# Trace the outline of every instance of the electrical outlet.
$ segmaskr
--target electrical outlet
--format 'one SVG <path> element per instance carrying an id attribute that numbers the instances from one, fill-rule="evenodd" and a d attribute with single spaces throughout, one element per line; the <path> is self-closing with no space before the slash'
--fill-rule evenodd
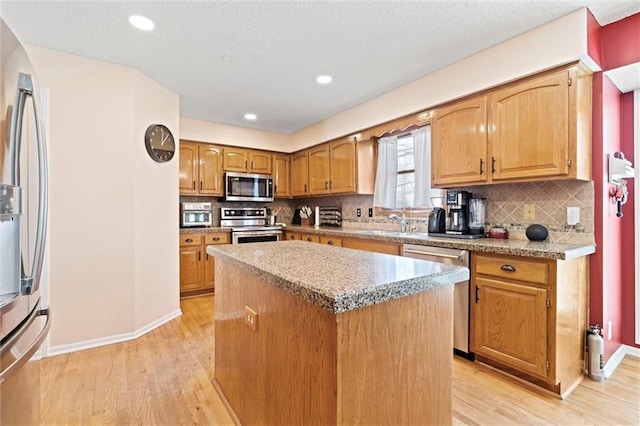
<path id="1" fill-rule="evenodd" d="M 256 331 L 257 331 L 257 326 L 258 314 L 253 310 L 247 306 L 245 306 L 245 325 L 247 325 L 251 330 Z"/>
<path id="2" fill-rule="evenodd" d="M 368 211 L 368 217 L 371 218 L 373 217 L 373 208 L 369 208 Z"/>
<path id="3" fill-rule="evenodd" d="M 580 221 L 580 208 L 578 207 L 567 207 L 567 224 L 570 225 L 575 225 L 579 223 Z"/>
<path id="4" fill-rule="evenodd" d="M 361 213 L 362 213 L 360 208 L 357 208 L 356 213 L 357 217 L 361 217 Z"/>
<path id="5" fill-rule="evenodd" d="M 535 219 L 535 204 L 524 204 L 524 219 L 528 219 L 532 220 Z"/>

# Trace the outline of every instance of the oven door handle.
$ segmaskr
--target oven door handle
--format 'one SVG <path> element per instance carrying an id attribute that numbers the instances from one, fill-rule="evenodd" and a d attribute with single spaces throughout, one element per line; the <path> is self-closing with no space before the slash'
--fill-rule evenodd
<path id="1" fill-rule="evenodd" d="M 283 231 L 267 231 L 269 232 L 262 231 L 259 231 L 255 232 L 238 232 L 234 233 L 234 237 L 247 237 L 260 236 L 264 236 L 281 235 Z"/>

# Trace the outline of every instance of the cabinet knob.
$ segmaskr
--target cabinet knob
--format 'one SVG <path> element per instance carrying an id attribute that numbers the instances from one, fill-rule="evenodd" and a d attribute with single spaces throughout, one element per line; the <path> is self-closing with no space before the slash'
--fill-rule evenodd
<path id="1" fill-rule="evenodd" d="M 312 242 L 312 238 L 311 237 L 307 237 L 307 241 L 310 242 Z"/>
<path id="2" fill-rule="evenodd" d="M 289 238 L 293 240 L 295 240 L 295 235 L 290 235 Z"/>
<path id="3" fill-rule="evenodd" d="M 516 272 L 516 268 L 511 265 L 505 264 L 507 265 L 502 265 L 500 268 L 501 270 L 509 272 Z"/>
<path id="4" fill-rule="evenodd" d="M 330 240 L 326 243 L 329 245 L 333 245 L 333 241 L 331 240 Z"/>

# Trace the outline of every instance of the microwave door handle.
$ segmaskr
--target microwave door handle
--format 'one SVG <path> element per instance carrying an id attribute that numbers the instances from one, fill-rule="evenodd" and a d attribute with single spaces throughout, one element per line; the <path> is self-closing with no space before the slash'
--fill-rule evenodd
<path id="1" fill-rule="evenodd" d="M 38 176 L 39 192 L 36 237 L 33 255 L 33 261 L 30 275 L 25 272 L 25 258 L 22 259 L 22 269 L 21 290 L 22 294 L 29 295 L 37 291 L 39 287 L 46 240 L 46 232 L 48 209 L 47 203 L 48 199 L 48 178 L 46 144 L 39 103 L 38 92 L 32 75 L 20 72 L 17 87 L 15 109 L 12 114 L 11 133 L 10 139 L 15 150 L 13 154 L 14 168 L 14 177 L 15 185 L 20 186 L 19 163 L 19 157 L 22 125 L 24 114 L 26 96 L 31 96 L 34 114 L 38 156 Z"/>

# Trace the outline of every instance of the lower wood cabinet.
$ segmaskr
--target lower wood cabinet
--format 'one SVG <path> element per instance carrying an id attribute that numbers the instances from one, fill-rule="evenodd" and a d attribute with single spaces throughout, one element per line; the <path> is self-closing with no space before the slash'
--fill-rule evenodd
<path id="1" fill-rule="evenodd" d="M 229 232 L 217 232 L 215 233 L 189 234 L 181 234 L 180 239 L 180 296 L 182 297 L 214 292 L 215 286 L 215 262 L 214 258 L 206 253 L 206 245 L 229 244 Z"/>
<path id="2" fill-rule="evenodd" d="M 490 254 L 473 254 L 471 270 L 471 349 L 476 355 L 476 360 L 489 364 L 562 395 L 571 389 L 583 377 L 584 363 L 584 338 L 587 325 L 587 257 L 563 261 Z"/>

